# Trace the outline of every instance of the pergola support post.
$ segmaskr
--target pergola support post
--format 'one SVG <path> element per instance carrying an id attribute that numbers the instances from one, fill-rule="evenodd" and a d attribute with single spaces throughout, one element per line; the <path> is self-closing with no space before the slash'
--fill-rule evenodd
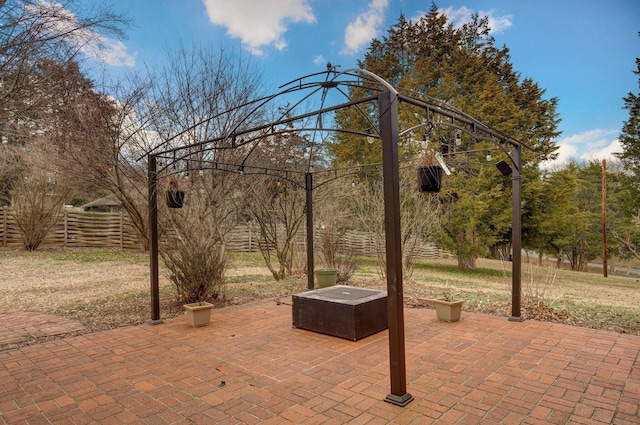
<path id="1" fill-rule="evenodd" d="M 158 250 L 158 238 L 157 199 L 157 159 L 155 155 L 148 155 L 148 201 L 149 209 L 148 213 L 149 229 L 150 265 L 151 301 L 151 319 L 147 323 L 154 325 L 165 323 L 160 318 L 159 283 Z"/>
<path id="2" fill-rule="evenodd" d="M 514 169 L 512 175 L 512 312 L 509 321 L 521 322 L 525 320 L 521 315 L 521 269 L 522 265 L 521 260 L 521 254 L 522 248 L 521 239 L 522 235 L 521 222 L 521 187 L 522 183 L 521 178 L 521 146 L 517 144 L 513 144 L 511 157 L 514 164 Z"/>
<path id="3" fill-rule="evenodd" d="M 307 270 L 308 290 L 314 290 L 314 244 L 313 211 L 313 176 L 311 172 L 307 172 L 305 175 L 306 206 L 306 210 L 307 254 Z"/>
<path id="4" fill-rule="evenodd" d="M 400 200 L 398 143 L 399 127 L 397 94 L 387 90 L 379 95 L 379 122 L 382 141 L 385 224 L 387 297 L 390 362 L 391 393 L 386 396 L 385 401 L 400 406 L 404 406 L 413 400 L 413 396 L 407 392 L 406 383 L 405 337 L 404 332 L 402 256 L 400 217 Z"/>

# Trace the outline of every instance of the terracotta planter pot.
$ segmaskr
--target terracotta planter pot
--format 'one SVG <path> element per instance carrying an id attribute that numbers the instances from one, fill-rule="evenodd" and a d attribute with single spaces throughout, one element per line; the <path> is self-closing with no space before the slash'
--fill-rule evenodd
<path id="1" fill-rule="evenodd" d="M 454 322 L 460 320 L 461 312 L 461 308 L 464 301 L 462 300 L 447 301 L 443 299 L 433 299 L 428 301 L 432 303 L 436 310 L 436 314 L 438 319 L 443 321 L 450 322 Z"/>
<path id="2" fill-rule="evenodd" d="M 205 302 L 197 302 L 184 305 L 186 312 L 188 324 L 193 327 L 199 327 L 206 326 L 210 321 L 210 315 L 213 304 Z"/>

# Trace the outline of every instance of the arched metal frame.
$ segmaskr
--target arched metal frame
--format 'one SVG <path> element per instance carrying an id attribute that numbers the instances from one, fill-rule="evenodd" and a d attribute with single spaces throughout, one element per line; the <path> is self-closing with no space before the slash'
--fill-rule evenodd
<path id="1" fill-rule="evenodd" d="M 521 149 L 527 145 L 509 137 L 445 103 L 424 96 L 420 98 L 402 94 L 385 80 L 364 69 L 355 69 L 339 72 L 333 67 L 328 66 L 327 71 L 300 78 L 281 86 L 284 91 L 246 103 L 242 106 L 256 105 L 250 113 L 255 112 L 279 96 L 305 90 L 312 91 L 296 103 L 278 120 L 265 125 L 240 130 L 243 120 L 231 132 L 221 137 L 187 145 L 165 148 L 169 143 L 196 126 L 185 129 L 158 147 L 148 152 L 148 167 L 151 297 L 152 324 L 161 323 L 159 305 L 157 196 L 157 184 L 162 172 L 180 161 L 185 161 L 189 170 L 188 160 L 195 155 L 222 149 L 233 149 L 252 143 L 259 143 L 263 138 L 279 133 L 278 126 L 289 125 L 316 116 L 319 124 L 315 127 L 287 128 L 286 132 L 315 131 L 339 131 L 322 127 L 322 115 L 351 107 L 359 108 L 373 129 L 375 126 L 359 105 L 377 102 L 378 118 L 378 134 L 373 137 L 381 140 L 385 217 L 387 296 L 391 391 L 384 400 L 403 407 L 414 398 L 407 392 L 404 337 L 403 286 L 400 219 L 399 168 L 398 144 L 400 137 L 422 128 L 434 126 L 430 116 L 448 118 L 450 123 L 439 121 L 434 123 L 450 126 L 476 139 L 490 141 L 503 151 L 513 165 L 512 182 L 512 210 L 513 214 L 512 237 L 513 252 L 512 271 L 512 310 L 511 321 L 522 321 L 520 310 L 521 284 Z M 252 166 L 245 163 L 252 149 L 240 164 L 225 164 L 213 161 L 208 165 L 229 172 L 272 175 L 289 180 L 306 189 L 307 215 L 307 232 L 309 287 L 313 289 L 313 173 L 325 173 L 331 170 L 313 171 L 311 163 L 305 174 L 305 182 L 303 186 L 288 177 L 291 171 Z M 329 107 L 324 106 L 327 91 L 335 89 L 348 99 L 347 92 L 341 87 L 360 87 L 376 94 Z M 425 110 L 425 118 L 422 124 L 400 131 L 398 109 L 400 102 Z M 322 91 L 322 108 L 291 117 L 287 115 L 318 91 Z M 341 130 L 366 137 L 372 134 L 355 130 Z M 335 170 L 335 176 L 326 178 L 314 187 L 325 184 L 339 176 Z M 165 160 L 162 166 L 158 166 L 158 158 Z M 223 112 L 200 123 L 214 119 Z M 314 79 L 319 76 L 325 77 L 320 81 Z"/>

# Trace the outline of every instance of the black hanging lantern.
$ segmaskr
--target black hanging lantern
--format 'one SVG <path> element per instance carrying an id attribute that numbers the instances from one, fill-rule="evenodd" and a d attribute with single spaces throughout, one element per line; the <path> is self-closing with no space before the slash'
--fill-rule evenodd
<path id="1" fill-rule="evenodd" d="M 184 190 L 178 189 L 167 189 L 167 206 L 170 208 L 182 208 L 184 200 L 185 194 Z"/>
<path id="2" fill-rule="evenodd" d="M 502 160 L 495 164 L 496 166 L 503 176 L 506 176 L 512 173 L 512 169 L 511 168 L 506 161 Z"/>
<path id="3" fill-rule="evenodd" d="M 167 190 L 166 195 L 167 206 L 170 208 L 182 208 L 184 203 L 185 193 L 180 187 L 178 180 L 172 177 L 169 181 Z"/>
<path id="4" fill-rule="evenodd" d="M 441 188 L 442 176 L 443 170 L 440 165 L 426 165 L 417 167 L 418 182 L 419 192 L 428 192 L 432 193 L 439 192 Z"/>

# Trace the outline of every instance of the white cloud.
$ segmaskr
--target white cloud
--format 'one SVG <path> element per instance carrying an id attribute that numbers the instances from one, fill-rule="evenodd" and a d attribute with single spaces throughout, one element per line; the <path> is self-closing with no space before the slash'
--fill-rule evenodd
<path id="1" fill-rule="evenodd" d="M 480 16 L 488 16 L 488 21 L 490 29 L 491 34 L 495 34 L 503 32 L 508 29 L 512 27 L 513 23 L 512 21 L 513 15 L 494 16 L 494 9 L 488 12 L 482 11 L 479 12 Z"/>
<path id="2" fill-rule="evenodd" d="M 326 64 L 327 60 L 326 62 L 325 58 L 321 55 L 314 57 L 313 63 L 316 65 Z"/>
<path id="3" fill-rule="evenodd" d="M 312 9 L 307 0 L 203 0 L 209 19 L 212 23 L 226 27 L 228 35 L 240 39 L 244 47 L 256 55 L 264 55 L 263 47 L 272 46 L 279 50 L 283 50 L 287 44 L 284 35 L 291 23 L 315 23 L 316 19 Z"/>
<path id="4" fill-rule="evenodd" d="M 481 10 L 477 12 L 480 17 L 487 16 L 491 34 L 500 33 L 512 27 L 512 15 L 495 16 L 495 10 L 485 11 Z M 470 21 L 474 11 L 466 6 L 462 6 L 458 8 L 451 6 L 445 9 L 439 8 L 438 12 L 446 15 L 449 21 L 457 28 Z M 413 21 L 418 20 L 414 18 Z"/>
<path id="5" fill-rule="evenodd" d="M 557 158 L 552 161 L 544 161 L 541 166 L 547 169 L 554 169 L 560 167 L 568 162 L 573 159 L 576 159 L 577 147 L 571 144 L 567 143 L 558 142 Z"/>
<path id="6" fill-rule="evenodd" d="M 385 20 L 385 12 L 389 4 L 389 0 L 372 0 L 369 4 L 367 10 L 356 17 L 356 19 L 349 24 L 346 29 L 344 38 L 345 46 L 340 54 L 351 55 L 358 53 L 361 48 L 375 38 Z"/>
<path id="7" fill-rule="evenodd" d="M 32 5 L 25 6 L 24 10 L 32 15 L 34 19 L 42 25 L 43 30 L 56 34 L 65 34 L 78 48 L 85 55 L 109 65 L 135 67 L 135 57 L 127 52 L 127 47 L 120 41 L 108 38 L 91 29 L 81 28 L 75 14 L 68 10 L 60 3 L 38 0 Z"/>
<path id="8" fill-rule="evenodd" d="M 614 153 L 622 152 L 622 148 L 618 140 L 619 130 L 595 129 L 562 138 L 557 141 L 559 147 L 557 160 L 546 162 L 543 168 L 554 168 L 562 165 L 572 160 L 585 161 L 600 161 L 604 159 L 610 161 L 615 160 Z"/>
<path id="9" fill-rule="evenodd" d="M 622 146 L 617 138 L 612 141 L 607 141 L 607 144 L 599 147 L 599 149 L 590 149 L 586 152 L 581 155 L 580 158 L 586 160 L 601 160 L 606 159 L 607 161 L 611 161 L 615 159 L 614 153 L 622 153 Z"/>
<path id="10" fill-rule="evenodd" d="M 127 52 L 127 47 L 122 41 L 100 37 L 101 41 L 92 48 L 88 50 L 88 53 L 97 59 L 109 65 L 115 66 L 134 67 L 135 65 L 135 55 L 132 55 Z"/>
<path id="11" fill-rule="evenodd" d="M 458 8 L 454 8 L 453 6 L 448 6 L 450 7 L 443 9 L 439 8 L 437 13 L 446 15 L 449 21 L 453 23 L 454 27 L 458 28 L 471 19 L 471 15 L 473 14 L 473 10 L 465 6 L 462 6 Z"/>

